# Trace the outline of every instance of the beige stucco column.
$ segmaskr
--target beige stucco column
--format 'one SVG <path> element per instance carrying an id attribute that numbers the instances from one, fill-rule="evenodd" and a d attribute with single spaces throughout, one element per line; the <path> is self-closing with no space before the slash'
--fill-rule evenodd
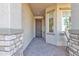
<path id="1" fill-rule="evenodd" d="M 79 3 L 74 3 L 70 6 L 72 6 L 71 19 L 72 25 L 72 29 L 79 29 Z"/>
<path id="2" fill-rule="evenodd" d="M 22 10 L 21 4 L 17 3 L 18 4 L 14 3 L 10 4 L 11 3 L 5 3 L 1 4 L 0 2 L 0 28 L 7 28 L 20 29 L 22 28 L 22 21 L 21 17 L 22 19 L 22 15 L 21 12 L 22 14 L 21 10 L 22 12 L 21 8 Z"/>

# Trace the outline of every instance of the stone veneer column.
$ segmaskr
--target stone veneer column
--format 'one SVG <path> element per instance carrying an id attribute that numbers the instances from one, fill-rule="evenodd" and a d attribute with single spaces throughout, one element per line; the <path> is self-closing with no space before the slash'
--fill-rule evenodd
<path id="1" fill-rule="evenodd" d="M 0 56 L 19 56 L 23 54 L 22 48 L 23 46 L 23 30 L 18 30 L 20 29 L 16 30 L 18 29 L 0 29 Z"/>

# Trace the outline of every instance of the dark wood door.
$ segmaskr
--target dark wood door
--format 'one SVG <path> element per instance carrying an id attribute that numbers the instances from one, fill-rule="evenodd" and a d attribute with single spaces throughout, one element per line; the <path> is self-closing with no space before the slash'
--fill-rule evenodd
<path id="1" fill-rule="evenodd" d="M 36 37 L 42 37 L 42 20 L 40 19 L 36 19 Z"/>

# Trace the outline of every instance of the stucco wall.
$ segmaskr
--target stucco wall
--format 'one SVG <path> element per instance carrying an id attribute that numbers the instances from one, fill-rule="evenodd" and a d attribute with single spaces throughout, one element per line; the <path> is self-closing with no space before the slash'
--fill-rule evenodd
<path id="1" fill-rule="evenodd" d="M 79 10 L 79 3 L 73 3 L 72 6 L 72 12 L 71 17 L 72 25 L 72 29 L 78 29 L 79 31 L 79 12 L 78 14 Z"/>
<path id="2" fill-rule="evenodd" d="M 13 3 L 11 4 L 10 5 L 10 28 L 18 29 L 22 29 L 22 6 L 21 5 L 23 4 L 17 3 Z"/>
<path id="3" fill-rule="evenodd" d="M 0 28 L 10 28 L 10 24 L 9 13 L 10 9 L 9 11 L 9 5 L 11 4 L 4 3 L 0 3 Z"/>
<path id="4" fill-rule="evenodd" d="M 0 28 L 9 28 L 18 29 L 22 29 L 22 25 L 21 27 L 22 24 L 21 19 L 22 21 L 21 16 L 21 4 L 15 3 L 10 3 L 12 4 L 8 3 L 0 3 Z"/>
<path id="5" fill-rule="evenodd" d="M 24 40 L 23 47 L 24 45 L 23 50 L 28 46 L 29 42 L 30 43 L 34 36 L 34 18 L 30 8 L 28 4 L 22 4 L 22 22 L 23 26 L 22 24 L 24 31 Z"/>

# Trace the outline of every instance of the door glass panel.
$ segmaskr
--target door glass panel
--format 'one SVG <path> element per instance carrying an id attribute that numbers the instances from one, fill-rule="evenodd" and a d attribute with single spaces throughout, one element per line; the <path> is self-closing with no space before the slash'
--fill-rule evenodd
<path id="1" fill-rule="evenodd" d="M 50 18 L 49 21 L 49 32 L 53 32 L 53 18 Z"/>
<path id="2" fill-rule="evenodd" d="M 54 30 L 54 20 L 53 15 L 54 17 L 53 12 L 52 10 L 49 14 L 49 32 L 53 32 Z"/>

